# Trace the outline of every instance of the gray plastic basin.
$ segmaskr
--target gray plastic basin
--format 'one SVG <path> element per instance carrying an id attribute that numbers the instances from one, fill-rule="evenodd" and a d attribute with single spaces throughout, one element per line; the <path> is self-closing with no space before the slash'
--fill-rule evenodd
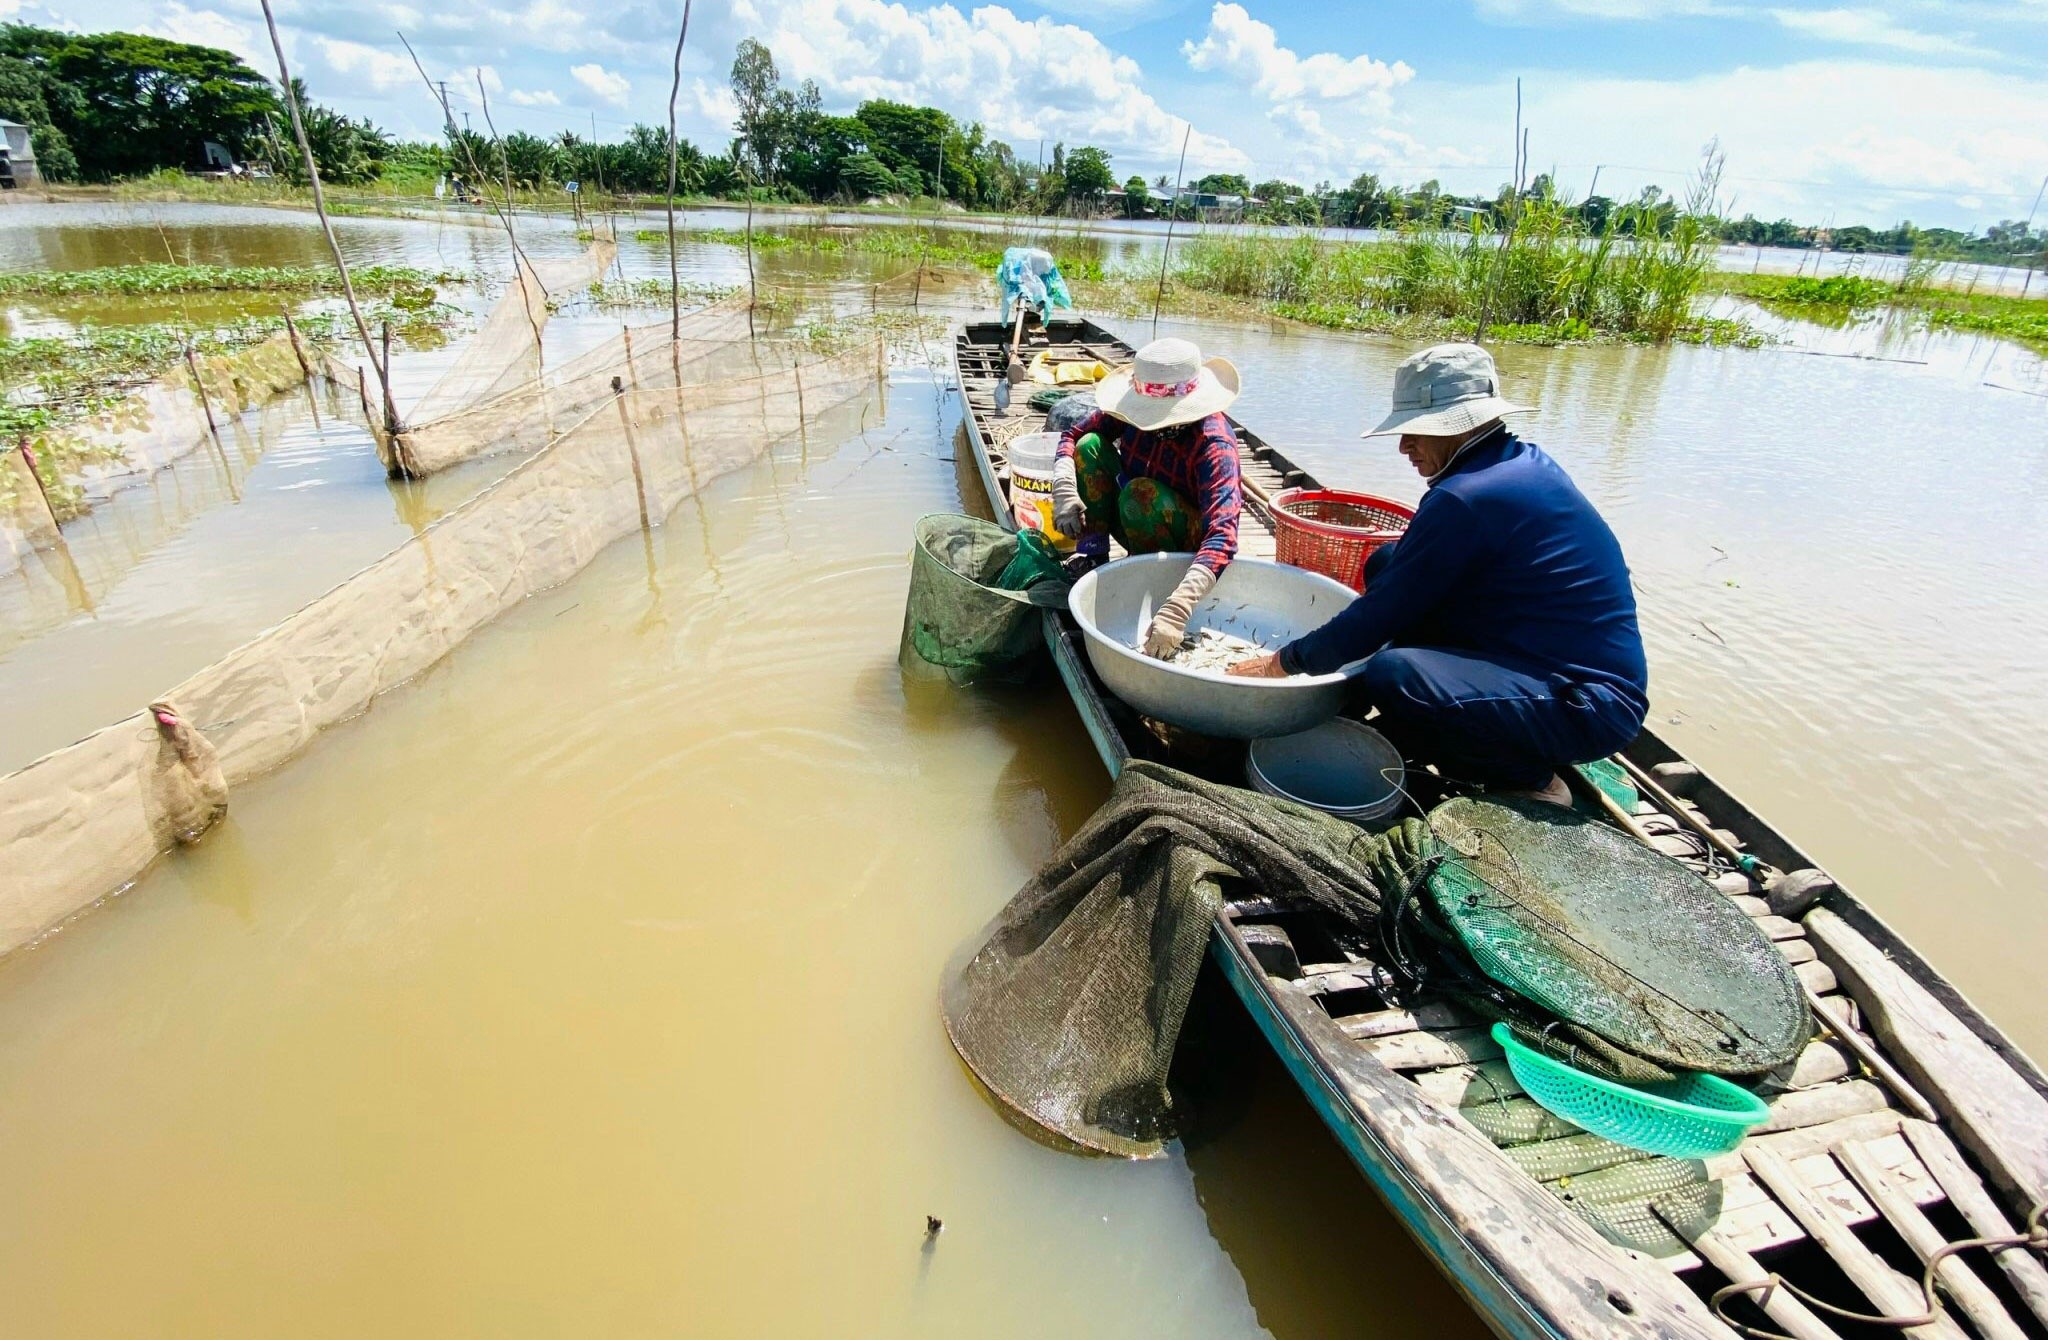
<path id="1" fill-rule="evenodd" d="M 1391 814 L 1401 803 L 1406 768 L 1399 752 L 1379 731 L 1357 721 L 1339 717 L 1297 734 L 1254 741 L 1248 751 L 1246 772 L 1253 789 L 1349 819 L 1368 820 Z"/>
<path id="2" fill-rule="evenodd" d="M 1144 715 L 1211 737 L 1248 740 L 1296 733 L 1335 716 L 1345 702 L 1347 681 L 1362 670 L 1363 660 L 1328 675 L 1262 679 L 1232 678 L 1219 671 L 1181 668 L 1147 657 L 1137 648 L 1153 614 L 1183 578 L 1193 556 L 1185 552 L 1128 557 L 1087 573 L 1071 590 L 1070 609 L 1083 630 L 1091 664 L 1110 691 Z M 1265 560 L 1238 557 L 1189 619 L 1189 632 L 1215 628 L 1272 650 L 1326 623 L 1357 597 L 1349 588 L 1327 576 Z"/>

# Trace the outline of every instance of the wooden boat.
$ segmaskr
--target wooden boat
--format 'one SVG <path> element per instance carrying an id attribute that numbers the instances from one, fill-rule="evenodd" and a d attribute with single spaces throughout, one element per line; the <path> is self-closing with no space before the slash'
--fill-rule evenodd
<path id="1" fill-rule="evenodd" d="M 1614 821 L 1710 878 L 1776 942 L 1806 988 L 1822 1032 L 1766 1092 L 1772 1116 L 1733 1153 L 1703 1161 L 1654 1160 L 1561 1123 L 1524 1098 L 1487 1032 L 1446 1000 L 1392 1001 L 1369 951 L 1277 897 L 1242 898 L 1218 913 L 1211 954 L 1260 1029 L 1371 1186 L 1495 1331 L 1505 1337 L 1729 1337 L 1741 1333 L 1711 1304 L 1717 1290 L 1751 1286 L 1722 1305 L 1734 1320 L 1804 1340 L 1878 1333 L 1760 1284 L 1776 1277 L 1851 1312 L 1898 1317 L 1923 1313 L 1922 1267 L 1948 1240 L 2012 1235 L 2048 1196 L 2048 1078 L 1852 892 L 1818 878 L 1819 900 L 1804 911 L 1786 900 L 1796 885 L 1766 886 L 1742 871 L 1736 852 L 1791 873 L 1814 865 L 1795 845 L 1647 729 L 1623 756 L 1647 798 Z M 2036 1250 L 1952 1254 L 1940 1263 L 1943 1315 L 1906 1333 L 1943 1339 L 2048 1336 L 2048 1275 Z M 1108 769 L 1138 755 L 1235 780 L 1230 753 L 1191 753 L 1109 696 L 1090 670 L 1079 628 L 1067 614 L 1047 612 L 1044 631 L 1055 663 Z M 1008 329 L 975 322 L 955 332 L 955 358 L 974 461 L 995 516 L 1009 518 L 1004 443 L 1043 424 L 1022 393 L 1001 411 L 994 390 L 1007 362 Z M 1027 355 L 1126 362 L 1133 350 L 1097 323 L 1076 320 L 1034 333 Z M 1314 480 L 1286 456 L 1240 424 L 1244 474 L 1262 494 Z M 1271 524 L 1255 493 L 1242 526 L 1242 553 L 1272 555 Z"/>

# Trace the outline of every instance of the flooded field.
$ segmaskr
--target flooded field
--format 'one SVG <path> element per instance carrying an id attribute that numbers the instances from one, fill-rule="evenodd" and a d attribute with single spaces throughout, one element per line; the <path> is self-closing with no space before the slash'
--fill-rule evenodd
<path id="1" fill-rule="evenodd" d="M 894 663 L 912 521 L 963 506 L 957 396 L 917 365 L 892 376 L 885 417 L 848 418 L 713 485 L 650 536 L 615 544 L 578 578 L 522 606 L 279 773 L 237 791 L 225 826 L 0 970 L 0 1332 L 12 1335 L 1082 1335 L 1471 1336 L 1481 1327 L 1386 1215 L 1225 999 L 1203 1011 L 1201 1133 L 1155 1165 L 1079 1160 L 1014 1131 L 965 1079 L 935 1017 L 939 966 L 1100 798 L 1105 782 L 1069 705 L 1057 692 L 968 693 L 904 680 Z M 1854 885 L 2038 1057 L 2048 1052 L 2035 960 L 2048 932 L 2048 837 L 2029 766 L 2048 751 L 2048 612 L 2034 588 L 2048 564 L 2048 404 L 1981 383 L 2041 376 L 2038 362 L 1988 343 L 1801 329 L 1789 350 L 1510 349 L 1510 392 L 1543 407 L 1527 424 L 1614 520 L 1635 571 L 1650 644 L 1655 725 Z M 484 486 L 503 460 L 412 487 L 386 484 L 363 435 L 298 399 L 249 422 L 225 466 L 196 457 L 73 526 L 74 582 L 41 567 L 0 581 L 0 766 L 14 766 L 130 710 Z M 1387 446 L 1357 441 L 1405 347 L 1311 331 L 1165 321 L 1244 369 L 1242 417 L 1336 482 L 1413 499 L 1420 484 Z M 310 220 L 165 214 L 72 231 L 0 210 L 0 265 L 111 264 L 169 238 L 235 264 L 319 262 Z M 364 259 L 502 269 L 501 242 L 463 226 L 350 219 L 344 244 Z M 827 290 L 887 276 L 883 262 L 767 255 L 767 273 Z M 693 246 L 688 278 L 744 283 L 737 251 Z M 628 242 L 627 274 L 665 272 L 665 253 Z"/>

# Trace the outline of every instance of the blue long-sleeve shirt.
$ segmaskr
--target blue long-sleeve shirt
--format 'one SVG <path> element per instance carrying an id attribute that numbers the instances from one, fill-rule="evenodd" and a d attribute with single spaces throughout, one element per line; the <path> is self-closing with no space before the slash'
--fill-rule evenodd
<path id="1" fill-rule="evenodd" d="M 1541 449 L 1503 429 L 1465 448 L 1425 494 L 1409 527 L 1374 570 L 1365 592 L 1329 623 L 1283 648 L 1282 665 L 1293 673 L 1328 673 L 1392 644 L 1454 648 L 1510 658 L 1575 682 L 1608 684 L 1646 704 L 1647 669 L 1628 568 L 1614 533 L 1561 467 Z"/>

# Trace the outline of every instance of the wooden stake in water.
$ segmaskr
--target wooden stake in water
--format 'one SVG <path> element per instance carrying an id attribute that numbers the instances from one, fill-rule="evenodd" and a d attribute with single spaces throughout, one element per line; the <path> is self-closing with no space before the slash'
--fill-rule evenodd
<path id="1" fill-rule="evenodd" d="M 22 434 L 18 440 L 18 450 L 31 478 L 35 484 L 53 528 L 61 532 L 61 524 L 45 484 L 41 477 L 36 457 L 27 434 Z"/>
<path id="2" fill-rule="evenodd" d="M 1164 246 L 1152 320 L 1152 333 L 1156 339 L 1160 308 L 1163 299 L 1163 291 L 1168 271 L 1173 234 L 1177 218 L 1181 185 L 1188 145 L 1192 130 L 1191 121 L 1185 129 L 1176 175 L 1173 195 L 1168 204 L 1169 214 L 1169 223 Z"/>
<path id="3" fill-rule="evenodd" d="M 937 175 L 937 193 L 933 218 L 928 221 L 924 243 L 920 248 L 919 259 L 913 293 L 913 310 L 918 309 L 921 299 L 922 278 L 931 240 L 936 224 L 937 210 L 943 207 L 944 133 L 942 128 L 939 137 Z"/>
<path id="4" fill-rule="evenodd" d="M 745 251 L 748 271 L 750 300 L 748 310 L 750 339 L 756 337 L 755 312 L 758 302 L 758 292 L 752 239 L 753 234 L 754 197 L 751 176 L 741 164 L 742 178 L 747 188 L 747 205 L 745 225 Z"/>
<path id="5" fill-rule="evenodd" d="M 269 0 L 259 0 L 280 73 L 280 81 L 304 167 L 308 174 L 315 212 L 340 275 L 344 298 L 367 355 L 374 359 L 375 351 L 355 294 L 350 273 L 325 208 L 322 183 L 304 126 L 304 118 L 283 51 Z M 379 366 L 377 370 L 387 406 L 392 405 L 387 368 Z"/>
<path id="6" fill-rule="evenodd" d="M 193 348 L 188 343 L 183 352 L 183 357 L 193 381 L 194 387 L 203 409 L 209 432 L 216 446 L 220 446 L 220 438 L 215 417 L 212 411 L 209 396 L 200 373 Z"/>
<path id="7" fill-rule="evenodd" d="M 680 63 L 686 39 L 691 7 L 690 0 L 686 0 L 673 61 L 672 87 L 668 103 L 668 163 L 666 208 L 667 220 L 667 240 L 671 281 L 672 341 L 680 341 L 679 269 L 677 256 L 674 213 L 678 171 L 678 144 L 676 120 L 676 106 L 680 82 Z M 751 287 L 751 254 L 749 258 Z"/>
<path id="8" fill-rule="evenodd" d="M 285 328 L 292 348 L 303 375 L 310 383 L 312 371 L 304 350 L 298 330 L 288 309 L 281 309 Z"/>

